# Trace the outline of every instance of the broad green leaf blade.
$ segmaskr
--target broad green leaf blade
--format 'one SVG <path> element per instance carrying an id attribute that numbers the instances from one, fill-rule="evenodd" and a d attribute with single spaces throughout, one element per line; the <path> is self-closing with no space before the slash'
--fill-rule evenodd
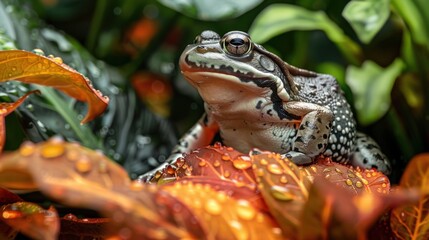
<path id="1" fill-rule="evenodd" d="M 244 1 L 228 0 L 220 0 L 216 1 L 208 0 L 197 0 L 199 1 L 189 0 L 172 1 L 170 0 L 157 0 L 161 3 L 183 14 L 197 19 L 203 20 L 216 21 L 214 20 L 228 19 L 240 16 L 242 14 L 253 8 L 262 2 L 262 0 L 248 0 Z"/>
<path id="2" fill-rule="evenodd" d="M 109 99 L 101 94 L 101 92 L 93 88 L 90 80 L 78 72 L 63 63 L 61 58 L 50 57 L 46 57 L 29 52 L 20 50 L 6 50 L 0 52 L 0 67 L 1 73 L 0 78 L 0 82 L 4 82 L 10 80 L 18 80 L 23 82 L 43 85 L 53 87 L 80 101 L 88 102 L 88 111 L 86 116 L 81 123 L 85 123 L 92 120 L 99 115 L 106 109 Z"/>
<path id="3" fill-rule="evenodd" d="M 396 59 L 391 65 L 386 68 L 383 68 L 371 61 L 366 61 L 361 67 L 349 66 L 346 72 L 346 81 L 353 93 L 355 101 L 354 103 L 357 113 L 357 119 L 361 124 L 366 125 L 373 123 L 382 117 L 387 111 L 391 103 L 390 94 L 396 78 L 401 74 L 404 64 L 401 59 Z"/>
<path id="4" fill-rule="evenodd" d="M 349 22 L 356 33 L 359 39 L 364 43 L 369 43 L 373 38 L 379 31 L 388 19 L 390 13 L 390 9 L 389 0 L 367 0 L 361 1 L 353 0 L 348 3 L 344 9 L 342 14 L 345 19 Z"/>
<path id="5" fill-rule="evenodd" d="M 262 43 L 277 35 L 294 30 L 323 30 L 330 40 L 335 43 L 349 61 L 355 64 L 359 63 L 362 55 L 360 47 L 343 33 L 343 31 L 334 22 L 330 20 L 324 12 L 320 11 L 311 11 L 301 7 L 288 4 L 272 4 L 261 12 L 257 17 L 250 28 L 249 32 L 255 42 Z"/>

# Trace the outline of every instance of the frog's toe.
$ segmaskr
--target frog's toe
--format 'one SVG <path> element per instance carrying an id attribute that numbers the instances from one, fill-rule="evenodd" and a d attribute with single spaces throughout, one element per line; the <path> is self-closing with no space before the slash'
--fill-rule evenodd
<path id="1" fill-rule="evenodd" d="M 282 155 L 286 157 L 290 160 L 296 164 L 299 165 L 311 164 L 313 161 L 313 159 L 312 158 L 308 156 L 303 153 L 294 151 L 290 151 L 285 154 Z"/>

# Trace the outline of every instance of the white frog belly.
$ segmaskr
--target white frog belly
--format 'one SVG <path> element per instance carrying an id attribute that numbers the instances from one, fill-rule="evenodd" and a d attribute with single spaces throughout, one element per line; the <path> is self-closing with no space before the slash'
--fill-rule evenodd
<path id="1" fill-rule="evenodd" d="M 292 143 L 294 142 L 296 135 L 296 124 L 292 123 L 254 123 L 246 121 L 242 121 L 239 125 L 235 124 L 232 128 L 230 124 L 220 124 L 220 132 L 224 145 L 230 146 L 243 153 L 247 153 L 253 148 L 281 153 L 285 153 L 291 150 Z"/>

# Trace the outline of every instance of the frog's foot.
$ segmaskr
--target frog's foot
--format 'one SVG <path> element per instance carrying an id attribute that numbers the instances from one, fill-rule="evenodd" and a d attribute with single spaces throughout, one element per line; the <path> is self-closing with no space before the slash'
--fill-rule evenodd
<path id="1" fill-rule="evenodd" d="M 313 159 L 312 158 L 308 156 L 303 153 L 294 151 L 290 151 L 285 154 L 281 155 L 287 158 L 296 164 L 299 165 L 311 164 L 313 161 Z"/>
<path id="2" fill-rule="evenodd" d="M 350 157 L 350 165 L 362 167 L 368 169 L 374 168 L 383 173 L 389 175 L 391 171 L 391 164 L 385 155 L 381 152 L 380 148 L 376 142 L 371 138 L 365 134 L 358 132 L 356 140 L 356 148 L 354 153 Z"/>

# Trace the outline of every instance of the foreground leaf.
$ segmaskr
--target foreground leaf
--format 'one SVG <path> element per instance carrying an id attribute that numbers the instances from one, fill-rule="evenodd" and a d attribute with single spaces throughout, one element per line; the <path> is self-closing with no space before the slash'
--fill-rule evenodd
<path id="1" fill-rule="evenodd" d="M 19 196 L 5 189 L 1 188 L 0 189 L 0 206 L 17 202 L 19 202 L 23 201 Z M 17 230 L 11 227 L 4 222 L 0 220 L 0 239 L 14 239 L 17 234 Z"/>
<path id="2" fill-rule="evenodd" d="M 386 68 L 382 68 L 371 61 L 367 61 L 363 63 L 362 67 L 348 66 L 346 73 L 346 81 L 353 93 L 355 99 L 354 104 L 357 111 L 357 118 L 360 123 L 366 125 L 373 123 L 382 117 L 390 107 L 391 101 L 390 95 L 395 81 L 402 71 L 404 64 L 401 59 L 396 59 L 391 65 Z"/>
<path id="3" fill-rule="evenodd" d="M 401 205 L 417 201 L 419 194 L 414 191 L 399 190 L 388 195 L 365 192 L 357 195 L 343 188 L 338 187 L 322 178 L 316 177 L 310 191 L 309 197 L 303 209 L 301 222 L 306 223 L 301 225 L 300 224 L 299 235 L 301 239 L 365 239 L 368 232 L 380 217 L 384 214 L 387 209 Z"/>
<path id="4" fill-rule="evenodd" d="M 1 208 L 0 213 L 1 219 L 8 224 L 16 229 L 33 238 L 33 239 L 48 240 L 53 240 L 57 239 L 58 234 L 60 225 L 58 215 L 56 211 L 52 206 L 47 210 L 44 209 L 37 205 L 33 203 L 25 202 L 17 202 L 9 205 L 5 205 Z"/>
<path id="5" fill-rule="evenodd" d="M 314 164 L 302 167 L 306 175 L 312 179 L 317 176 L 322 177 L 337 186 L 344 188 L 357 195 L 364 192 L 383 194 L 389 194 L 390 188 L 390 182 L 387 176 L 382 173 L 372 169 L 371 170 L 359 168 L 337 163 L 332 161 L 328 158 L 320 157 Z"/>
<path id="6" fill-rule="evenodd" d="M 26 94 L 18 99 L 16 102 L 12 103 L 0 103 L 0 154 L 3 149 L 5 142 L 6 137 L 5 122 L 5 117 L 12 112 L 23 103 L 26 98 L 33 93 L 40 93 L 38 92 L 40 91 L 36 90 L 35 91 L 31 91 Z"/>
<path id="7" fill-rule="evenodd" d="M 415 156 L 409 163 L 400 181 L 400 187 L 410 189 L 416 188 L 422 194 L 419 200 L 416 204 L 399 207 L 392 210 L 391 217 L 391 226 L 395 234 L 398 239 L 426 239 L 429 235 L 429 154 L 427 153 Z"/>
<path id="8" fill-rule="evenodd" d="M 25 83 L 33 83 L 53 87 L 80 101 L 88 103 L 88 110 L 87 114 L 81 123 L 85 123 L 92 120 L 99 115 L 104 112 L 109 101 L 107 97 L 103 96 L 100 91 L 93 88 L 90 80 L 78 72 L 63 63 L 61 58 L 47 57 L 35 54 L 30 52 L 19 50 L 8 50 L 4 51 L 0 51 L 0 70 L 2 73 L 0 76 L 0 82 L 4 82 L 8 80 L 18 80 Z"/>
<path id="9" fill-rule="evenodd" d="M 373 38 L 380 30 L 387 20 L 389 16 L 390 12 L 390 0 L 376 0 L 378 1 L 370 0 L 353 0 L 348 3 L 344 9 L 342 14 L 346 20 L 350 23 L 360 40 L 364 43 L 369 43 Z"/>
<path id="10" fill-rule="evenodd" d="M 303 207 L 308 198 L 308 190 L 311 183 L 310 179 L 292 162 L 286 158 L 282 158 L 279 154 L 268 152 L 260 152 L 254 149 L 250 155 L 254 165 L 253 169 L 259 183 L 258 188 L 261 192 L 265 201 L 269 208 L 271 213 L 276 219 L 283 231 L 285 236 L 292 239 L 296 238 L 297 228 L 301 224 L 299 217 Z"/>
<path id="11" fill-rule="evenodd" d="M 192 176 L 204 176 L 208 178 L 214 178 L 232 182 L 240 185 L 244 185 L 250 189 L 256 190 L 256 182 L 252 168 L 251 170 L 252 164 L 250 157 L 239 152 L 230 147 L 223 146 L 219 143 L 215 143 L 213 146 L 209 146 L 197 149 L 179 159 L 174 163 L 168 166 L 159 172 L 155 174 L 153 182 L 161 183 L 176 180 L 183 177 Z"/>
<path id="12" fill-rule="evenodd" d="M 44 143 L 36 144 L 25 142 L 17 152 L 1 155 L 0 168 L 0 185 L 17 189 L 38 189 L 48 196 L 66 205 L 96 210 L 105 216 L 113 219 L 110 234 L 116 236 L 125 231 L 128 237 L 136 239 L 147 238 L 200 238 L 205 234 L 201 228 L 198 219 L 195 219 L 187 207 L 178 200 L 165 192 L 159 191 L 153 186 L 146 186 L 142 183 L 130 181 L 127 174 L 123 168 L 105 157 L 102 153 L 84 148 L 75 143 L 67 143 L 55 137 Z"/>
<path id="13" fill-rule="evenodd" d="M 231 192 L 235 192 L 235 188 L 244 188 L 235 186 L 231 188 L 219 187 L 223 183 L 230 184 L 230 182 L 219 180 L 215 180 L 215 185 L 211 182 L 202 183 L 196 182 L 191 178 L 181 180 L 172 184 L 164 185 L 162 188 L 186 204 L 201 221 L 207 232 L 205 236 L 206 239 L 283 239 L 282 231 L 273 220 L 270 216 L 260 211 L 260 209 L 256 208 L 249 199 L 242 195 L 230 196 Z"/>

